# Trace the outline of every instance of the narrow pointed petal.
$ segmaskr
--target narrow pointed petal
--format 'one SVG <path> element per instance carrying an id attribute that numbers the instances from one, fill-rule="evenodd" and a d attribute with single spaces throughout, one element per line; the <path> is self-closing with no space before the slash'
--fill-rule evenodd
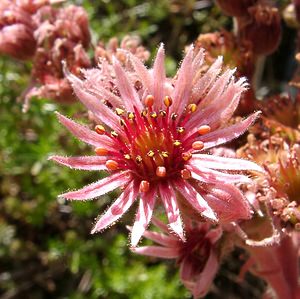
<path id="1" fill-rule="evenodd" d="M 178 76 L 173 94 L 172 93 L 171 97 L 174 101 L 173 105 L 171 107 L 171 111 L 177 113 L 180 117 L 187 104 L 190 97 L 191 91 L 192 82 L 193 74 L 191 70 L 191 66 L 193 57 L 193 53 L 194 49 L 192 45 L 182 62 L 181 66 L 178 72 Z"/>
<path id="2" fill-rule="evenodd" d="M 184 241 L 185 240 L 183 230 L 182 222 L 180 216 L 179 209 L 176 200 L 176 196 L 174 191 L 170 184 L 165 184 L 161 183 L 160 185 L 159 183 L 159 190 L 161 198 L 162 201 L 165 207 L 165 208 L 171 229 Z"/>
<path id="3" fill-rule="evenodd" d="M 217 273 L 219 267 L 219 263 L 217 258 L 214 252 L 211 252 L 209 257 L 202 272 L 197 279 L 196 283 L 192 292 L 194 297 L 197 298 L 205 296 L 209 290 L 212 283 Z"/>
<path id="4" fill-rule="evenodd" d="M 144 237 L 157 243 L 163 246 L 168 247 L 177 247 L 178 245 L 178 238 L 176 238 L 172 236 L 163 234 L 164 233 L 160 233 L 147 230 L 147 231 L 144 232 Z"/>
<path id="5" fill-rule="evenodd" d="M 264 172 L 263 168 L 261 167 L 257 164 L 248 160 L 231 158 L 215 156 L 216 155 L 200 154 L 194 154 L 189 162 L 194 165 L 200 169 L 203 165 L 205 168 L 209 168 L 223 170 L 246 170 L 251 171 Z"/>
<path id="6" fill-rule="evenodd" d="M 52 160 L 58 163 L 66 166 L 72 168 L 83 170 L 102 170 L 106 169 L 105 163 L 107 159 L 106 157 L 100 156 L 92 156 L 72 157 L 54 156 L 50 156 L 48 160 Z"/>
<path id="7" fill-rule="evenodd" d="M 241 183 L 250 183 L 252 182 L 250 178 L 244 175 L 234 174 L 225 173 L 218 171 L 213 170 L 202 166 L 199 168 L 192 164 L 189 164 L 188 168 L 192 173 L 192 177 L 195 179 L 205 183 L 212 184 L 217 184 L 224 183 L 228 184 Z"/>
<path id="8" fill-rule="evenodd" d="M 183 195 L 193 208 L 194 208 L 202 215 L 206 218 L 207 218 L 213 221 L 217 221 L 218 220 L 214 212 L 201 195 L 188 183 L 182 180 L 178 180 L 175 185 L 179 192 Z"/>
<path id="9" fill-rule="evenodd" d="M 154 98 L 154 107 L 158 109 L 162 108 L 162 101 L 164 96 L 164 86 L 166 78 L 165 69 L 164 63 L 165 55 L 163 44 L 161 44 L 159 48 L 154 62 L 152 76 L 153 76 L 152 83 L 153 81 L 152 91 Z"/>
<path id="10" fill-rule="evenodd" d="M 108 149 L 113 149 L 113 144 L 111 140 L 106 136 L 102 135 L 101 136 L 95 132 L 90 130 L 90 129 L 85 126 L 78 124 L 70 119 L 64 116 L 57 112 L 56 113 L 56 114 L 60 122 L 74 135 L 79 139 L 84 142 L 91 145 L 98 147 L 104 147 Z"/>
<path id="11" fill-rule="evenodd" d="M 192 96 L 192 102 L 197 102 L 207 91 L 207 90 L 216 79 L 218 76 L 222 68 L 222 62 L 223 60 L 221 56 L 219 56 L 209 69 L 194 85 Z"/>
<path id="12" fill-rule="evenodd" d="M 76 95 L 79 99 L 99 120 L 112 128 L 120 133 L 122 131 L 120 127 L 118 116 L 110 109 L 100 101 L 100 99 L 90 93 L 86 90 L 82 81 L 71 73 L 64 66 L 64 71 L 67 78 L 71 84 Z"/>
<path id="13" fill-rule="evenodd" d="M 145 246 L 141 247 L 137 247 L 132 249 L 133 252 L 138 254 L 156 257 L 169 259 L 173 259 L 178 257 L 179 256 L 179 252 L 177 248 L 167 248 L 159 246 Z"/>
<path id="14" fill-rule="evenodd" d="M 143 110 L 143 106 L 139 98 L 139 96 L 133 86 L 128 77 L 126 73 L 116 58 L 113 61 L 113 66 L 115 71 L 116 77 L 117 86 L 119 91 L 124 102 L 124 106 L 126 107 L 127 111 L 134 111 L 134 107 L 136 107 L 137 108 L 139 112 Z"/>
<path id="15" fill-rule="evenodd" d="M 161 231 L 168 234 L 169 232 L 168 226 L 163 222 L 157 218 L 158 217 L 153 216 L 152 223 L 158 227 L 158 229 L 159 227 Z"/>
<path id="16" fill-rule="evenodd" d="M 251 216 L 251 211 L 250 206 L 246 199 L 239 189 L 232 185 L 226 184 L 218 185 L 218 187 L 211 188 L 208 194 L 204 195 L 205 199 L 208 203 L 214 210 L 217 214 L 221 222 L 225 222 L 227 223 L 232 221 L 236 221 L 242 219 L 249 219 Z"/>
<path id="17" fill-rule="evenodd" d="M 98 197 L 107 193 L 119 187 L 124 185 L 130 181 L 131 179 L 130 171 L 123 171 L 125 172 L 120 172 L 110 175 L 110 176 L 100 180 L 85 187 L 76 191 L 73 191 L 62 194 L 60 197 L 73 200 L 81 200 L 92 199 L 96 197 Z"/>
<path id="18" fill-rule="evenodd" d="M 203 65 L 205 56 L 205 52 L 203 48 L 201 48 L 195 57 L 194 57 L 192 65 L 193 80 L 193 84 L 198 81 L 199 77 L 201 77 L 202 74 L 201 67 Z"/>
<path id="19" fill-rule="evenodd" d="M 139 241 L 146 229 L 150 222 L 152 216 L 155 203 L 156 193 L 156 189 L 152 187 L 149 191 L 141 195 L 140 201 L 137 214 L 136 219 L 132 228 L 131 237 L 131 246 L 134 247 L 138 244 Z"/>
<path id="20" fill-rule="evenodd" d="M 144 86 L 148 93 L 152 93 L 152 91 L 153 81 L 149 71 L 141 60 L 134 55 L 130 53 L 130 59 L 137 74 L 140 80 Z"/>
<path id="21" fill-rule="evenodd" d="M 242 135 L 253 123 L 257 118 L 260 114 L 260 110 L 259 112 L 254 113 L 241 122 L 231 126 L 214 131 L 205 135 L 198 139 L 204 142 L 204 150 L 223 144 Z"/>
<path id="22" fill-rule="evenodd" d="M 100 218 L 97 222 L 93 229 L 91 233 L 93 234 L 106 228 L 115 222 L 129 209 L 136 199 L 138 194 L 138 188 L 134 181 L 131 181 L 127 186 L 123 192 L 119 197 L 110 207 Z"/>

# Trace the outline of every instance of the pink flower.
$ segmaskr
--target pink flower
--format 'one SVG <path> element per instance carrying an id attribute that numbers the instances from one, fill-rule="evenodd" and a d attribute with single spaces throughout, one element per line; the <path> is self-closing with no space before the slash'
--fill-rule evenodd
<path id="1" fill-rule="evenodd" d="M 49 158 L 69 167 L 88 170 L 105 170 L 109 172 L 109 176 L 79 190 L 60 195 L 67 199 L 84 200 L 98 197 L 118 187 L 124 188 L 122 194 L 98 220 L 93 228 L 92 233 L 102 230 L 118 220 L 139 197 L 139 205 L 132 231 L 131 242 L 135 247 L 149 223 L 156 203 L 162 203 L 165 208 L 171 229 L 184 241 L 184 232 L 180 214 L 180 206 L 189 207 L 189 212 L 195 211 L 203 218 L 214 222 L 221 221 L 233 221 L 251 217 L 250 205 L 235 184 L 252 182 L 250 178 L 236 172 L 241 170 L 252 171 L 262 171 L 258 165 L 246 160 L 214 156 L 209 154 L 209 150 L 241 135 L 257 119 L 258 113 L 255 113 L 239 123 L 227 126 L 238 104 L 241 94 L 245 89 L 245 79 L 235 80 L 231 69 L 221 72 L 222 66 L 221 56 L 204 74 L 200 71 L 204 60 L 203 50 L 194 57 L 192 46 L 187 53 L 175 78 L 167 78 L 165 74 L 164 61 L 164 47 L 160 46 L 152 69 L 148 70 L 137 57 L 127 53 L 135 71 L 125 71 L 118 61 L 114 59 L 112 72 L 103 73 L 104 68 L 85 72 L 86 80 L 82 81 L 70 73 L 66 73 L 76 95 L 93 114 L 99 123 L 93 131 L 59 114 L 58 118 L 77 138 L 95 147 L 96 156 L 76 157 L 67 157 L 53 156 Z"/>
<path id="2" fill-rule="evenodd" d="M 166 225 L 155 218 L 153 218 L 153 222 L 161 229 L 163 233 L 148 231 L 143 232 L 145 237 L 157 243 L 160 246 L 145 246 L 132 249 L 134 253 L 162 258 L 172 259 L 176 259 L 180 269 L 180 276 L 181 280 L 185 286 L 193 295 L 195 299 L 206 295 L 215 276 L 219 267 L 219 260 L 216 243 L 222 235 L 221 227 L 213 228 L 207 223 L 200 223 L 194 224 L 190 221 L 185 222 L 187 242 L 182 242 L 168 232 L 168 228 Z"/>

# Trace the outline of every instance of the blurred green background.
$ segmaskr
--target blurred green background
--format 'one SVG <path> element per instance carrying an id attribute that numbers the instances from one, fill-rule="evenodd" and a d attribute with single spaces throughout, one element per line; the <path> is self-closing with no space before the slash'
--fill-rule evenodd
<path id="1" fill-rule="evenodd" d="M 29 112 L 25 114 L 21 112 L 22 105 L 16 100 L 28 83 L 31 64 L 23 64 L 1 56 L 0 61 L 0 234 L 0 299 L 23 298 L 35 299 L 50 298 L 60 299 L 67 298 L 77 299 L 86 298 L 192 298 L 180 283 L 176 266 L 173 261 L 162 263 L 158 260 L 134 255 L 129 250 L 126 224 L 131 224 L 134 214 L 134 208 L 117 224 L 102 234 L 89 235 L 95 217 L 105 209 L 117 193 L 110 194 L 94 201 L 78 203 L 58 201 L 57 195 L 69 189 L 76 189 L 99 178 L 103 174 L 66 169 L 46 160 L 50 154 L 74 155 L 82 153 L 87 155 L 91 153 L 89 148 L 74 139 L 58 122 L 53 112 L 57 110 L 66 115 L 73 116 L 85 110 L 80 104 L 65 106 L 45 100 L 33 100 Z M 201 32 L 212 32 L 223 26 L 230 28 L 231 20 L 221 14 L 217 7 L 209 1 L 169 1 L 165 0 L 145 1 L 130 0 L 116 1 L 85 0 L 66 2 L 83 6 L 89 14 L 93 40 L 94 43 L 100 39 L 105 41 L 114 36 L 120 38 L 129 33 L 140 35 L 145 46 L 154 54 L 160 41 L 166 45 L 168 73 L 173 74 L 180 59 L 185 45 L 192 42 Z M 243 298 L 245 293 L 251 298 L 256 298 L 260 291 L 246 282 L 239 286 L 237 277 L 238 267 L 229 260 L 216 280 L 216 285 L 208 298 Z M 240 252 L 235 252 L 237 259 Z"/>

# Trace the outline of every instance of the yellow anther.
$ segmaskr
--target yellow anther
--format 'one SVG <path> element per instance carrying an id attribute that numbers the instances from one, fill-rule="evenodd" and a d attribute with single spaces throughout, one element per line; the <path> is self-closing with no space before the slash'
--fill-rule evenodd
<path id="1" fill-rule="evenodd" d="M 115 110 L 116 114 L 120 116 L 120 115 L 124 114 L 125 111 L 123 109 L 117 108 Z"/>
<path id="2" fill-rule="evenodd" d="M 111 131 L 111 136 L 114 137 L 118 137 L 118 133 L 114 131 Z"/>
<path id="3" fill-rule="evenodd" d="M 197 109 L 197 105 L 193 103 L 194 104 L 189 104 L 188 106 L 188 110 L 192 113 L 196 111 Z"/>
<path id="4" fill-rule="evenodd" d="M 176 129 L 178 133 L 182 133 L 186 130 L 185 129 L 184 127 L 177 127 L 177 129 Z"/>
<path id="5" fill-rule="evenodd" d="M 146 111 L 148 110 L 144 110 L 141 112 L 141 116 L 146 117 L 148 112 Z"/>
<path id="6" fill-rule="evenodd" d="M 162 110 L 160 110 L 159 113 L 162 117 L 165 117 L 166 115 L 166 111 Z"/>
<path id="7" fill-rule="evenodd" d="M 135 118 L 135 114 L 132 112 L 128 112 L 128 119 L 133 120 Z"/>
<path id="8" fill-rule="evenodd" d="M 98 134 L 103 135 L 105 133 L 105 129 L 104 126 L 100 125 L 96 125 L 95 128 L 95 130 Z"/>
<path id="9" fill-rule="evenodd" d="M 142 158 L 139 154 L 138 157 L 137 155 L 135 159 L 138 164 L 140 164 L 142 162 Z"/>
<path id="10" fill-rule="evenodd" d="M 147 154 L 147 156 L 152 157 L 150 158 L 154 157 L 155 154 L 153 150 L 150 150 Z"/>
<path id="11" fill-rule="evenodd" d="M 157 113 L 156 112 L 152 112 L 150 115 L 151 117 L 155 119 L 156 117 L 157 119 Z"/>
<path id="12" fill-rule="evenodd" d="M 182 144 L 179 140 L 175 140 L 173 143 L 174 146 L 177 147 L 181 145 Z"/>
<path id="13" fill-rule="evenodd" d="M 126 160 L 130 160 L 131 158 L 130 154 L 125 154 L 124 157 Z"/>
<path id="14" fill-rule="evenodd" d="M 166 151 L 162 151 L 161 153 L 164 158 L 168 158 L 169 157 L 169 153 Z"/>
<path id="15" fill-rule="evenodd" d="M 171 97 L 167 96 L 165 96 L 164 101 L 164 103 L 166 107 L 170 107 L 171 106 L 173 101 L 172 101 Z"/>

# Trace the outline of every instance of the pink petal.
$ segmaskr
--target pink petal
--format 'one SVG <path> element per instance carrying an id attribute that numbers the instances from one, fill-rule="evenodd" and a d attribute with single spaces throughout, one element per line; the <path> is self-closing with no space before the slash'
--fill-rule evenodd
<path id="1" fill-rule="evenodd" d="M 202 272 L 199 276 L 196 281 L 196 283 L 192 292 L 193 296 L 196 298 L 202 297 L 206 295 L 215 277 L 219 267 L 219 263 L 217 258 L 214 252 L 212 250 L 210 254 L 210 255 Z"/>
<path id="2" fill-rule="evenodd" d="M 247 219 L 251 217 L 251 210 L 249 205 L 246 199 L 239 189 L 232 185 L 223 184 L 215 188 L 211 188 L 208 192 L 208 194 L 204 195 L 205 198 L 208 203 L 214 210 L 218 215 L 220 221 L 225 222 L 235 221 L 241 219 Z"/>
<path id="3" fill-rule="evenodd" d="M 122 172 L 118 172 L 98 181 L 76 191 L 73 191 L 65 193 L 59 196 L 67 199 L 78 200 L 92 199 L 96 197 L 98 197 L 119 187 L 126 184 L 127 183 L 131 180 L 130 171 L 126 171 Z"/>
<path id="4" fill-rule="evenodd" d="M 150 231 L 145 231 L 144 233 L 144 237 L 157 243 L 166 247 L 177 247 L 178 245 L 178 239 L 172 236 L 161 233 Z"/>
<path id="5" fill-rule="evenodd" d="M 144 255 L 156 257 L 169 259 L 173 259 L 178 257 L 179 253 L 177 248 L 167 248 L 159 246 L 144 246 L 142 247 L 138 247 L 132 248 L 132 251 L 135 253 L 142 255 Z"/>
<path id="6" fill-rule="evenodd" d="M 205 183 L 212 184 L 220 184 L 225 183 L 229 184 L 238 183 L 252 183 L 251 179 L 244 175 L 234 174 L 225 173 L 217 171 L 207 168 L 205 168 L 202 166 L 198 168 L 194 164 L 190 164 L 187 167 L 192 173 L 193 178 Z"/>
<path id="7" fill-rule="evenodd" d="M 207 92 L 207 90 L 216 79 L 218 76 L 222 68 L 222 63 L 223 61 L 221 56 L 219 56 L 206 73 L 196 82 L 195 83 L 193 90 L 192 98 L 192 102 L 197 103 L 200 98 Z"/>
<path id="8" fill-rule="evenodd" d="M 141 194 L 141 196 L 138 211 L 136 217 L 136 219 L 132 228 L 131 237 L 131 246 L 134 247 L 137 245 L 141 237 L 145 231 L 150 222 L 152 216 L 155 203 L 156 194 L 156 190 L 155 188 L 151 188 L 147 193 Z"/>
<path id="9" fill-rule="evenodd" d="M 98 147 L 103 147 L 109 149 L 113 149 L 114 147 L 113 143 L 112 142 L 109 137 L 102 135 L 100 135 L 86 127 L 87 126 L 80 125 L 57 112 L 56 113 L 56 114 L 60 122 L 74 135 L 79 139 L 91 145 Z"/>
<path id="10" fill-rule="evenodd" d="M 160 220 L 157 217 L 153 216 L 152 221 L 153 224 L 159 228 L 160 228 L 161 231 L 168 234 L 169 232 L 168 226 Z"/>
<path id="11" fill-rule="evenodd" d="M 139 96 L 133 86 L 126 73 L 116 58 L 114 58 L 113 61 L 113 65 L 115 72 L 116 76 L 116 80 L 117 86 L 121 95 L 122 100 L 123 99 L 125 107 L 126 107 L 127 111 L 134 111 L 134 107 L 135 107 L 141 112 L 143 108 L 143 106 L 140 100 Z"/>
<path id="12" fill-rule="evenodd" d="M 239 123 L 236 124 L 228 127 L 217 130 L 200 137 L 199 140 L 203 141 L 205 146 L 203 150 L 209 149 L 209 148 L 217 146 L 227 142 L 238 137 L 246 131 L 253 123 L 260 114 L 260 112 L 256 112 L 251 115 L 247 118 Z"/>
<path id="13" fill-rule="evenodd" d="M 159 183 L 159 188 L 161 199 L 165 207 L 165 208 L 171 229 L 184 241 L 185 240 L 183 230 L 179 209 L 176 200 L 176 196 L 174 191 L 170 184 L 165 184 L 161 183 L 160 185 Z"/>
<path id="14" fill-rule="evenodd" d="M 244 170 L 253 171 L 264 172 L 264 171 L 260 166 L 253 162 L 247 160 L 222 157 L 212 155 L 204 154 L 194 154 L 189 162 L 199 168 L 200 170 L 203 165 L 206 168 L 218 169 L 223 170 Z"/>
<path id="15" fill-rule="evenodd" d="M 145 66 L 143 62 L 138 58 L 134 55 L 130 53 L 130 58 L 134 68 L 139 78 L 142 83 L 144 88 L 148 91 L 148 94 L 151 91 L 153 83 L 151 82 L 153 81 L 149 71 Z"/>
<path id="16" fill-rule="evenodd" d="M 198 80 L 201 76 L 202 72 L 201 73 L 201 68 L 203 64 L 205 56 L 205 52 L 203 48 L 199 49 L 199 50 L 197 54 L 194 58 L 192 64 L 193 82 L 193 84 L 198 81 Z"/>
<path id="17" fill-rule="evenodd" d="M 188 183 L 183 180 L 180 179 L 175 182 L 175 185 L 179 192 L 183 195 L 193 208 L 195 208 L 200 214 L 209 219 L 213 221 L 217 221 L 217 220 L 216 216 L 211 208 L 200 194 Z"/>
<path id="18" fill-rule="evenodd" d="M 162 106 L 162 101 L 164 96 L 164 86 L 166 78 L 165 72 L 165 68 L 164 64 L 165 54 L 163 44 L 161 44 L 159 48 L 154 62 L 152 76 L 153 76 L 152 83 L 153 81 L 152 91 L 154 98 L 154 107 L 159 110 Z"/>
<path id="19" fill-rule="evenodd" d="M 191 66 L 193 57 L 193 53 L 194 49 L 191 45 L 188 51 L 188 52 L 183 60 L 180 68 L 178 72 L 178 77 L 176 80 L 175 84 L 175 88 L 171 97 L 174 101 L 172 106 L 171 107 L 171 112 L 173 112 L 177 113 L 179 117 L 180 117 L 188 102 L 191 93 L 192 77 L 193 74 L 191 70 Z"/>
<path id="20" fill-rule="evenodd" d="M 49 160 L 53 160 L 58 163 L 69 167 L 72 168 L 84 170 L 102 170 L 106 169 L 105 163 L 107 159 L 106 157 L 98 156 L 92 156 L 72 157 L 52 156 L 47 159 Z"/>
<path id="21" fill-rule="evenodd" d="M 92 234 L 102 230 L 118 220 L 130 207 L 136 199 L 138 194 L 138 188 L 135 182 L 131 181 L 120 196 L 100 218 L 97 222 L 92 231 Z"/>

